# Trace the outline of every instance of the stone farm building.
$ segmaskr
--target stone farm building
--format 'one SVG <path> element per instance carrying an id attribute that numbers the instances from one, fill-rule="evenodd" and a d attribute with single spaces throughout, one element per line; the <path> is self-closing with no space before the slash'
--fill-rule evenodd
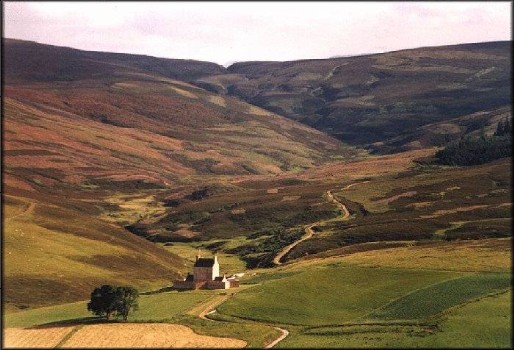
<path id="1" fill-rule="evenodd" d="M 239 287 L 239 279 L 235 276 L 231 276 L 227 277 L 226 275 L 220 276 L 220 266 L 216 255 L 212 258 L 201 258 L 198 253 L 194 267 L 193 274 L 189 273 L 185 279 L 174 281 L 173 286 L 176 289 L 182 290 L 205 289 L 226 289 Z"/>

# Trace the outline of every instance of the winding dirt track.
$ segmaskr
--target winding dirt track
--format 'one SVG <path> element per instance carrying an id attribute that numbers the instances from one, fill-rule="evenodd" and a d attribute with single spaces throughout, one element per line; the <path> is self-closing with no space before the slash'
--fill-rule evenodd
<path id="1" fill-rule="evenodd" d="M 305 230 L 305 234 L 298 240 L 290 244 L 284 248 L 277 254 L 273 260 L 274 264 L 281 265 L 282 263 L 280 260 L 292 249 L 297 245 L 302 242 L 306 240 L 311 238 L 314 234 L 313 227 L 319 224 L 319 222 L 317 222 L 306 226 Z M 338 201 L 334 196 L 331 191 L 327 191 L 326 194 L 329 200 L 342 210 L 342 216 L 340 220 L 348 220 L 350 217 L 350 213 L 345 205 Z M 274 327 L 282 333 L 282 335 L 264 347 L 267 349 L 272 348 L 289 335 L 289 331 L 278 327 Z M 353 186 L 362 182 L 347 185 L 344 189 L 348 189 Z"/>
<path id="2" fill-rule="evenodd" d="M 202 309 L 198 315 L 199 318 L 213 322 L 217 322 L 216 320 L 205 317 L 213 311 L 215 311 L 216 307 L 220 305 L 228 299 L 230 295 L 219 295 L 209 300 L 206 304 L 201 305 Z M 267 349 L 272 348 L 289 335 L 289 331 L 278 327 L 273 327 L 277 330 L 281 332 L 280 336 L 266 345 L 267 346 L 263 347 Z M 196 308 L 190 311 L 189 313 L 194 313 L 198 312 Z"/>
<path id="3" fill-rule="evenodd" d="M 298 240 L 292 243 L 285 247 L 274 257 L 273 261 L 275 265 L 281 265 L 282 263 L 280 260 L 290 251 L 297 245 L 302 242 L 306 240 L 311 238 L 314 234 L 312 228 L 321 222 L 316 222 L 305 227 L 305 234 Z M 350 213 L 345 205 L 338 201 L 333 195 L 331 191 L 327 191 L 326 194 L 330 201 L 335 204 L 339 208 L 340 208 L 342 212 L 342 216 L 340 220 L 346 220 L 350 218 Z M 359 183 L 355 183 L 347 186 L 343 189 L 347 189 L 354 185 Z"/>
<path id="4" fill-rule="evenodd" d="M 274 257 L 273 261 L 275 265 L 281 265 L 282 263 L 280 260 L 292 249 L 297 245 L 302 242 L 312 237 L 314 233 L 315 232 L 311 229 L 317 224 L 316 223 L 312 224 L 311 224 L 305 228 L 305 234 L 298 240 L 290 244 L 284 248 Z"/>
<path id="5" fill-rule="evenodd" d="M 341 218 L 341 220 L 346 220 L 350 217 L 350 213 L 345 205 L 341 203 L 337 200 L 335 198 L 331 192 L 332 191 L 327 191 L 326 193 L 328 198 L 335 204 L 340 208 L 343 214 Z"/>
<path id="6" fill-rule="evenodd" d="M 366 181 L 355 182 L 355 183 L 350 184 L 343 188 L 343 190 L 346 190 L 356 185 L 370 182 L 370 180 L 366 180 Z"/>
<path id="7" fill-rule="evenodd" d="M 17 214 L 11 217 L 5 219 L 6 223 L 7 222 L 20 217 L 31 213 L 35 207 L 36 204 L 32 202 L 27 205 L 27 206 L 24 210 Z"/>
<path id="8" fill-rule="evenodd" d="M 202 309 L 198 315 L 199 318 L 210 321 L 214 321 L 214 320 L 207 318 L 206 315 L 215 310 L 217 306 L 221 305 L 224 302 L 229 298 L 229 295 L 219 295 L 209 300 L 206 304 L 202 305 Z"/>
<path id="9" fill-rule="evenodd" d="M 288 330 L 277 327 L 273 327 L 278 330 L 282 333 L 281 336 L 276 339 L 270 343 L 265 346 L 265 350 L 266 349 L 272 348 L 289 335 L 289 331 L 286 331 Z"/>

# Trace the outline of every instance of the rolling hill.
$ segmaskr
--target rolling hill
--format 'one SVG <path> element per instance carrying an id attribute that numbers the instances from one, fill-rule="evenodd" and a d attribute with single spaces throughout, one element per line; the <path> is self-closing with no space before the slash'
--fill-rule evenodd
<path id="1" fill-rule="evenodd" d="M 490 133 L 496 122 L 510 113 L 511 97 L 511 42 L 489 42 L 483 43 L 421 48 L 353 57 L 282 62 L 242 62 L 231 65 L 225 73 L 198 78 L 196 84 L 221 94 L 237 96 L 249 102 L 314 127 L 353 145 L 362 146 L 377 152 L 385 153 L 443 145 L 465 134 L 478 133 L 483 128 Z"/>
<path id="2" fill-rule="evenodd" d="M 440 146 L 461 136 L 493 133 L 499 121 L 510 118 L 510 43 L 502 42 L 415 49 L 375 55 L 289 62 L 242 62 L 225 68 L 213 63 L 79 50 L 16 40 L 4 39 L 3 132 L 3 283 L 4 331 L 10 344 L 66 346 L 70 344 L 119 344 L 110 324 L 87 313 L 86 302 L 93 288 L 103 284 L 132 285 L 141 290 L 140 309 L 131 314 L 131 322 L 133 344 L 148 345 L 148 323 L 178 323 L 192 328 L 198 334 L 242 339 L 248 347 L 263 348 L 280 341 L 277 347 L 511 347 L 512 156 L 472 166 L 447 166 L 429 161 Z M 225 273 L 241 273 L 241 288 L 226 290 L 175 291 L 170 288 L 173 280 L 191 270 L 197 252 L 218 252 Z"/>
<path id="3" fill-rule="evenodd" d="M 4 283 L 7 307 L 12 310 L 86 298 L 94 286 L 107 282 L 131 283 L 145 289 L 166 286 L 184 270 L 183 259 L 129 232 L 123 227 L 149 217 L 159 217 L 167 209 L 156 197 L 178 186 L 194 189 L 209 177 L 219 180 L 226 176 L 271 175 L 308 168 L 346 155 L 355 156 L 359 151 L 309 127 L 230 97 L 219 96 L 183 81 L 207 74 L 223 72 L 223 68 L 211 63 L 182 60 L 169 60 L 140 56 L 89 52 L 9 39 L 4 41 L 3 132 L 3 178 L 4 202 L 8 211 L 4 237 L 7 264 Z"/>
<path id="4" fill-rule="evenodd" d="M 284 262 L 311 257 L 346 254 L 348 246 L 401 244 L 415 240 L 505 237 L 510 230 L 510 170 L 507 159 L 467 169 L 417 167 L 416 158 L 434 155 L 435 148 L 463 134 L 492 133 L 499 121 L 511 115 L 508 43 L 491 43 L 411 50 L 357 57 L 289 62 L 240 62 L 226 69 L 213 63 L 86 51 L 5 39 L 3 112 L 4 200 L 8 210 L 4 249 L 12 254 L 7 259 L 5 283 L 9 308 L 17 309 L 85 298 L 93 285 L 108 280 L 134 283 L 145 289 L 168 285 L 171 279 L 186 271 L 185 261 L 149 241 L 173 244 L 181 241 L 243 259 L 248 267 L 270 266 L 278 251 L 302 237 L 307 224 L 314 228 L 317 236 L 298 244 L 283 257 Z M 327 196 L 330 190 L 353 217 L 350 223 L 340 221 L 341 211 Z M 410 151 L 376 158 L 360 147 L 387 153 L 400 150 Z M 349 191 L 344 189 L 356 182 L 368 182 Z M 72 291 L 62 296 L 58 291 L 64 288 Z M 31 259 L 19 258 L 28 252 Z"/>
<path id="5" fill-rule="evenodd" d="M 337 156 L 357 154 L 350 148 L 318 131 L 235 99 L 216 95 L 182 81 L 170 77 L 193 76 L 213 71 L 214 64 L 175 60 L 162 60 L 130 55 L 94 53 L 27 42 L 6 40 L 4 106 L 5 134 L 6 188 L 27 194 L 34 185 L 35 173 L 44 178 L 38 181 L 57 186 L 61 184 L 94 185 L 111 181 L 134 182 L 154 183 L 140 186 L 158 187 L 189 175 L 275 174 L 287 170 L 308 168 Z M 166 75 L 157 73 L 169 66 Z M 153 68 L 145 70 L 147 64 Z"/>

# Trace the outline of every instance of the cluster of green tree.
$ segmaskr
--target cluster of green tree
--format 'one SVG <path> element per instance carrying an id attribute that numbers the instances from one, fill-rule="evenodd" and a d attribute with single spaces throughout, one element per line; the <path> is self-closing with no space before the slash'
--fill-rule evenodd
<path id="1" fill-rule="evenodd" d="M 87 305 L 87 310 L 90 311 L 96 315 L 104 317 L 108 320 L 113 316 L 122 316 L 124 320 L 128 320 L 128 315 L 131 310 L 137 310 L 139 293 L 135 288 L 129 286 L 125 287 L 120 287 L 108 285 L 102 285 L 101 287 L 95 288 L 91 295 L 90 301 Z"/>
<path id="2" fill-rule="evenodd" d="M 512 124 L 508 118 L 504 121 L 499 121 L 496 132 L 491 136 L 487 136 L 483 135 L 477 138 L 466 136 L 453 143 L 449 144 L 446 148 L 437 152 L 435 156 L 440 164 L 453 165 L 476 165 L 486 163 L 501 158 L 512 156 Z"/>

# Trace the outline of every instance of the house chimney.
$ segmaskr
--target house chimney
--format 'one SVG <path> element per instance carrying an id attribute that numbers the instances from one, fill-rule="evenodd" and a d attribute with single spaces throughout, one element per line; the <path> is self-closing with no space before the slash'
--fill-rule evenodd
<path id="1" fill-rule="evenodd" d="M 200 253 L 200 249 L 198 249 L 198 252 L 196 256 L 196 262 L 200 259 L 201 255 Z"/>

